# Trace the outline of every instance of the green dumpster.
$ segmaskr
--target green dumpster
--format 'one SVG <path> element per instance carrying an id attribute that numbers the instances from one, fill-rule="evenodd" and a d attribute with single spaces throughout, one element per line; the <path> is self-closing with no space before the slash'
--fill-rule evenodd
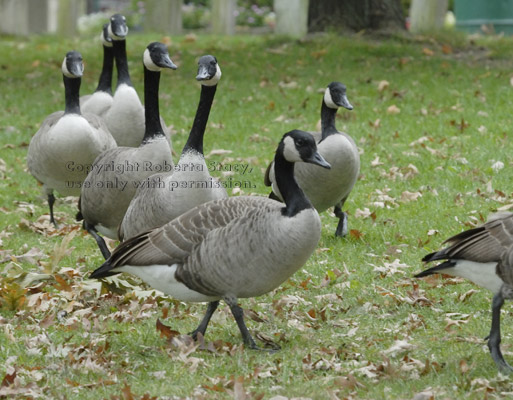
<path id="1" fill-rule="evenodd" d="M 456 20 L 456 28 L 463 31 L 471 33 L 479 32 L 513 34 L 513 0 L 454 0 L 454 12 Z"/>

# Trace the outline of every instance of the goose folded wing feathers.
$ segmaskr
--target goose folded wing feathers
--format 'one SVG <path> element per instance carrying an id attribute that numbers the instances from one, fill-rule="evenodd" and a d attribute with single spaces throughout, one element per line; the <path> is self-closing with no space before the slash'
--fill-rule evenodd
<path id="1" fill-rule="evenodd" d="M 449 239 L 450 243 L 459 240 L 453 245 L 453 249 L 450 253 L 453 258 L 462 258 L 480 262 L 498 261 L 505 249 L 509 247 L 513 242 L 513 224 L 512 213 L 511 217 L 491 220 L 479 227 L 466 231 L 466 235 L 462 234 L 457 235 L 453 238 Z"/>
<path id="2" fill-rule="evenodd" d="M 164 226 L 129 239 L 117 248 L 112 255 L 111 263 L 113 268 L 123 265 L 139 266 L 160 264 L 165 266 L 183 262 L 191 253 L 194 246 L 201 242 L 207 234 L 226 225 L 245 212 L 246 207 L 231 207 L 229 210 L 217 201 L 211 201 L 188 211 Z"/>
<path id="3" fill-rule="evenodd" d="M 513 243 L 513 214 L 509 213 L 502 213 L 499 215 L 494 215 L 483 225 L 462 232 L 449 238 L 445 242 L 451 245 L 443 250 L 426 255 L 422 260 L 426 262 L 447 259 L 461 259 L 484 263 L 495 261 L 499 261 L 504 251 L 510 247 Z"/>

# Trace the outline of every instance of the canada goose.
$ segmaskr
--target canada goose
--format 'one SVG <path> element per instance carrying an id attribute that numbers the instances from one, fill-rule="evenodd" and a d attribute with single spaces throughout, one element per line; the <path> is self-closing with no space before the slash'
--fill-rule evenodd
<path id="1" fill-rule="evenodd" d="M 50 221 L 57 227 L 53 212 L 53 207 L 55 200 L 54 189 L 63 195 L 79 195 L 81 186 L 87 174 L 87 168 L 101 152 L 117 146 L 103 121 L 94 114 L 81 114 L 79 103 L 79 92 L 84 68 L 81 54 L 76 51 L 71 51 L 66 54 L 62 64 L 63 79 L 65 90 L 65 110 L 52 113 L 44 121 L 30 142 L 27 155 L 27 162 L 30 173 L 42 184 L 48 199 L 50 214 Z"/>
<path id="2" fill-rule="evenodd" d="M 360 166 L 360 159 L 358 149 L 353 139 L 346 133 L 338 131 L 335 125 L 336 112 L 340 106 L 350 110 L 354 109 L 346 95 L 346 86 L 338 82 L 331 82 L 324 93 L 321 109 L 321 132 L 312 133 L 317 143 L 319 153 L 329 162 L 332 168 L 328 171 L 323 169 L 313 167 L 307 164 L 299 164 L 294 172 L 299 185 L 316 208 L 320 213 L 334 205 L 334 215 L 340 219 L 334 235 L 344 237 L 347 233 L 347 215 L 342 208 L 352 189 L 358 177 Z M 282 200 L 280 192 L 275 183 L 273 164 L 271 163 L 266 172 L 264 181 L 266 186 L 272 186 L 271 198 Z"/>
<path id="3" fill-rule="evenodd" d="M 173 171 L 153 175 L 148 178 L 148 183 L 138 189 L 127 210 L 119 229 L 119 240 L 124 240 L 151 229 L 161 226 L 192 208 L 205 202 L 228 197 L 227 192 L 220 182 L 210 176 L 203 154 L 203 139 L 207 122 L 221 72 L 220 68 L 215 57 L 207 55 L 200 58 L 198 62 L 198 72 L 196 79 L 201 82 L 201 95 L 194 121 L 187 141 L 184 147 L 179 161 Z"/>
<path id="4" fill-rule="evenodd" d="M 145 135 L 139 147 L 118 147 L 104 152 L 96 158 L 82 188 L 77 220 L 84 219 L 83 226 L 96 240 L 104 257 L 108 257 L 110 253 L 103 239 L 97 235 L 97 231 L 110 238 L 116 239 L 118 227 L 138 186 L 149 176 L 158 171 L 172 170 L 174 166 L 170 146 L 164 133 L 160 121 L 158 92 L 161 68 L 177 69 L 176 65 L 171 60 L 166 47 L 163 43 L 153 42 L 148 45 L 143 55 L 144 77 L 145 117 Z"/>
<path id="5" fill-rule="evenodd" d="M 109 23 L 108 32 L 113 41 L 113 48 L 118 77 L 112 105 L 105 115 L 105 121 L 114 138 L 119 146 L 138 147 L 141 143 L 145 134 L 145 115 L 144 108 L 134 87 L 131 81 L 128 66 L 126 47 L 126 37 L 128 33 L 128 28 L 125 17 L 120 14 L 114 14 L 111 18 Z M 161 117 L 162 129 L 169 141 L 170 133 Z"/>
<path id="6" fill-rule="evenodd" d="M 228 304 L 240 330 L 245 344 L 251 348 L 258 348 L 244 323 L 242 310 L 237 303 L 237 299 L 263 295 L 278 286 L 304 265 L 318 244 L 321 228 L 319 215 L 297 184 L 294 178 L 294 163 L 302 161 L 329 168 L 328 164 L 317 151 L 315 141 L 309 133 L 297 130 L 284 134 L 276 152 L 275 159 L 277 183 L 284 198 L 285 205 L 269 198 L 253 196 L 232 197 L 213 201 L 197 206 L 161 227 L 127 240 L 117 247 L 110 258 L 100 267 L 92 273 L 91 278 L 102 278 L 122 272 L 134 274 L 153 287 L 182 301 L 209 302 L 207 312 L 196 330 L 192 332 L 193 338 L 199 333 L 204 335 L 211 317 L 221 298 Z"/>
<path id="7" fill-rule="evenodd" d="M 80 99 L 81 108 L 82 112 L 88 112 L 103 117 L 113 104 L 112 87 L 112 78 L 114 54 L 113 51 L 112 40 L 108 33 L 109 24 L 104 24 L 101 36 L 103 46 L 103 64 L 97 88 L 93 94 L 82 96 Z"/>
<path id="8" fill-rule="evenodd" d="M 449 243 L 449 246 L 439 251 L 428 254 L 421 260 L 427 263 L 439 260 L 445 261 L 414 276 L 423 277 L 433 274 L 439 273 L 466 278 L 479 286 L 489 289 L 493 292 L 491 329 L 488 338 L 488 346 L 492 357 L 498 368 L 503 372 L 513 373 L 513 368 L 504 359 L 500 349 L 501 336 L 500 329 L 500 311 L 505 299 L 513 299 L 513 213 L 501 212 L 490 216 L 487 222 L 475 228 L 469 229 L 447 239 L 444 243 Z"/>

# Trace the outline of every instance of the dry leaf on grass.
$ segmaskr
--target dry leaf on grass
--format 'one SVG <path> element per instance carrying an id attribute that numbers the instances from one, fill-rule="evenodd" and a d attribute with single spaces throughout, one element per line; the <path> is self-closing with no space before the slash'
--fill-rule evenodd
<path id="1" fill-rule="evenodd" d="M 386 350 L 383 351 L 383 353 L 389 356 L 395 356 L 401 353 L 407 352 L 410 350 L 415 348 L 416 346 L 413 345 L 405 340 L 396 340 L 391 347 Z"/>
<path id="2" fill-rule="evenodd" d="M 401 112 L 400 107 L 399 109 L 396 105 L 392 105 L 387 108 L 387 113 L 392 115 L 399 114 Z"/>

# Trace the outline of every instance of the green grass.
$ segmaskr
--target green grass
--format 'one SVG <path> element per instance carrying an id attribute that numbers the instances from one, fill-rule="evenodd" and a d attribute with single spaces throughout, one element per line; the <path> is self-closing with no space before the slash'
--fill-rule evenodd
<path id="1" fill-rule="evenodd" d="M 312 398 L 410 399 L 420 391 L 431 390 L 437 398 L 502 398 L 512 391 L 508 381 L 499 376 L 483 340 L 490 328 L 490 293 L 456 279 L 417 281 L 411 277 L 423 268 L 419 259 L 428 252 L 438 249 L 445 238 L 479 222 L 500 207 L 512 203 L 511 83 L 513 40 L 508 38 L 422 37 L 325 36 L 298 41 L 262 36 L 171 38 L 170 55 L 180 69 L 161 74 L 161 114 L 174 129 L 173 146 L 179 154 L 190 129 L 199 95 L 199 85 L 195 82 L 196 58 L 209 52 L 217 57 L 223 72 L 205 138 L 205 154 L 215 149 L 232 150 L 231 154 L 213 155 L 207 160 L 229 166 L 251 165 L 251 172 L 234 174 L 232 179 L 249 181 L 255 186 L 243 191 L 268 195 L 262 175 L 282 134 L 296 127 L 314 131 L 318 122 L 322 91 L 333 79 L 346 83 L 354 111 L 339 110 L 337 126 L 353 136 L 361 149 L 361 176 L 346 206 L 352 235 L 342 240 L 333 237 L 337 221 L 330 212 L 321 214 L 323 230 L 320 246 L 302 270 L 268 296 L 240 301 L 246 311 L 252 310 L 260 318 L 248 319 L 248 328 L 281 344 L 282 350 L 272 355 L 242 349 L 240 334 L 226 306 L 216 313 L 204 341 L 215 352 L 167 341 L 155 327 L 157 318 L 181 334 L 195 329 L 205 307 L 142 294 L 139 287 L 110 295 L 86 277 L 103 261 L 93 239 L 83 233 L 74 219 L 75 203 L 59 199 L 55 207 L 63 229 L 36 233 L 39 217 L 48 213 L 46 201 L 26 167 L 27 145 L 45 116 L 64 106 L 60 65 L 67 50 L 81 50 L 86 64 L 81 93 L 93 92 L 101 65 L 101 44 L 88 38 L 64 39 L 53 36 L 0 38 L 0 83 L 3 106 L 0 110 L 0 208 L 1 283 L 0 302 L 0 391 L 14 390 L 21 399 L 35 393 L 47 398 L 89 399 L 158 396 L 166 398 L 243 398 L 270 398 L 275 395 Z M 141 53 L 148 42 L 163 39 L 159 36 L 131 34 L 127 43 L 132 80 L 142 94 Z M 505 306 L 502 345 L 506 358 L 512 361 L 511 307 Z M 387 352 L 399 339 L 412 345 L 400 352 Z M 405 191 L 422 195 L 413 201 L 403 201 Z M 16 259 L 35 247 L 35 257 Z M 491 168 L 497 160 L 505 164 L 501 170 Z M 388 112 L 390 105 L 401 109 L 397 115 Z M 377 87 L 386 79 L 388 87 L 380 92 Z M 374 214 L 357 217 L 360 209 Z"/>

